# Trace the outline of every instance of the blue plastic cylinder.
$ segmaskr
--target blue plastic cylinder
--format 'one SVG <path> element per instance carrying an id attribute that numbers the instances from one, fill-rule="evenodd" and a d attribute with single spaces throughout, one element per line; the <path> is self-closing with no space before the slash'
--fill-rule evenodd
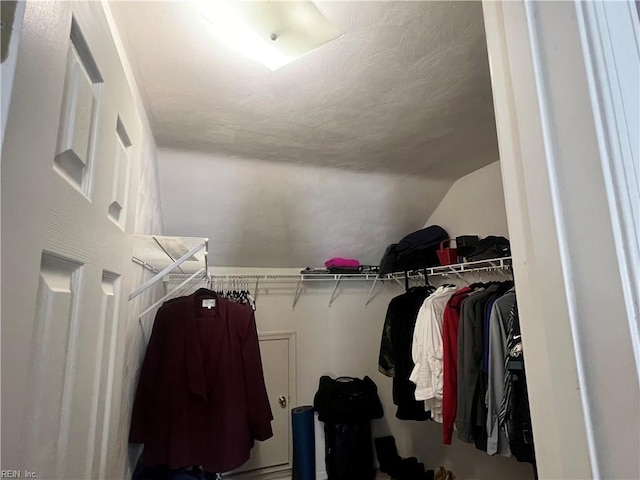
<path id="1" fill-rule="evenodd" d="M 315 446 L 314 423 L 314 411 L 312 406 L 301 406 L 291 410 L 292 420 L 293 446 L 293 480 L 315 480 Z"/>

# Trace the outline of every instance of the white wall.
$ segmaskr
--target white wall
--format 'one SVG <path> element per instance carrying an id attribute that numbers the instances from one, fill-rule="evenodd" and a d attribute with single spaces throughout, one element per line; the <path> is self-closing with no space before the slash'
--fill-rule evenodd
<path id="1" fill-rule="evenodd" d="M 426 225 L 439 224 L 453 237 L 466 234 L 476 234 L 482 237 L 494 235 L 509 237 L 502 180 L 500 168 L 500 162 L 495 162 L 461 178 L 454 183 L 430 217 Z"/>
<path id="2" fill-rule="evenodd" d="M 205 237 L 210 239 L 210 265 L 265 267 L 296 267 L 300 265 L 318 266 L 333 256 L 358 258 L 362 263 L 377 264 L 388 244 L 396 241 L 406 234 L 422 227 L 425 217 L 434 209 L 452 183 L 448 180 L 438 180 L 405 175 L 395 175 L 298 165 L 212 155 L 185 151 L 161 149 L 158 154 L 166 234 Z"/>

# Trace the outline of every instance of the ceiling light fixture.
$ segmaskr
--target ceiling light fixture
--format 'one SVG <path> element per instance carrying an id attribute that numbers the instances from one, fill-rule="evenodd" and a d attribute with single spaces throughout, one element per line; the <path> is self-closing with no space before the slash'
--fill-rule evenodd
<path id="1" fill-rule="evenodd" d="M 341 32 L 329 22 L 311 1 L 251 1 L 211 0 L 201 2 L 204 16 L 212 25 L 214 35 L 229 48 L 243 55 L 263 63 L 271 70 L 275 70 L 297 59 L 323 45 L 341 36 Z"/>

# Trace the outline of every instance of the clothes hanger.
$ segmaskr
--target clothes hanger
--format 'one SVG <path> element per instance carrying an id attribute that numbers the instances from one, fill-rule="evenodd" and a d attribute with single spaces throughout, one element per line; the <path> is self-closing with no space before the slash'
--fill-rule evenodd
<path id="1" fill-rule="evenodd" d="M 428 275 L 428 271 L 426 267 L 425 267 L 423 271 L 424 279 L 425 283 L 425 287 L 427 287 L 429 292 L 432 293 L 436 291 L 437 289 L 436 287 L 430 284 Z"/>
<path id="2" fill-rule="evenodd" d="M 216 292 L 211 290 L 207 288 L 202 287 L 195 291 L 193 295 L 196 297 L 205 296 L 205 295 L 209 296 L 213 296 L 215 299 L 217 296 Z"/>

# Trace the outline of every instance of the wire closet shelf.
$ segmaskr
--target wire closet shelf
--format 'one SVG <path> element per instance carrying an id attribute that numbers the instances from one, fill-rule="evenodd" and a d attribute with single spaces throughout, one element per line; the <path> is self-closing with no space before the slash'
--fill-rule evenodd
<path id="1" fill-rule="evenodd" d="M 392 281 L 404 286 L 405 279 L 416 281 L 425 280 L 425 274 L 429 278 L 443 276 L 455 276 L 467 284 L 464 274 L 486 272 L 510 270 L 512 265 L 511 256 L 491 259 L 440 266 L 434 266 L 412 271 L 380 275 L 373 273 L 348 274 L 322 273 L 278 274 L 234 273 L 211 273 L 207 275 L 208 282 L 234 282 L 253 283 L 256 296 L 260 284 L 279 283 L 297 283 L 291 308 L 295 308 L 306 283 L 317 282 L 335 282 L 329 301 L 330 307 L 336 298 L 339 285 L 343 282 L 372 282 L 365 303 L 366 307 L 374 297 L 375 288 L 378 282 Z M 190 282 L 193 277 L 185 279 L 185 275 L 173 274 L 167 276 L 168 281 L 184 280 L 173 291 L 180 289 Z"/>

